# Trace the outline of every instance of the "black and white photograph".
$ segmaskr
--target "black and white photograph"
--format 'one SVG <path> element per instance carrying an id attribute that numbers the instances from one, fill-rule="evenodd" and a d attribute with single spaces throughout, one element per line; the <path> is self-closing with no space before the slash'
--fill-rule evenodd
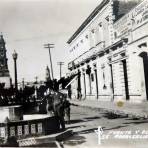
<path id="1" fill-rule="evenodd" d="M 0 0 L 0 147 L 38 147 L 61 148 L 148 148 L 148 0 Z"/>

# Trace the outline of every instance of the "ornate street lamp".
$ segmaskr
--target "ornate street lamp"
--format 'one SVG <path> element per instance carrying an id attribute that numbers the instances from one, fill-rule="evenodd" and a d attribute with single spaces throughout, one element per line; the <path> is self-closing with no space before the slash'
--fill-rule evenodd
<path id="1" fill-rule="evenodd" d="M 15 82 L 15 87 L 16 93 L 18 89 L 17 80 L 17 63 L 16 62 L 18 55 L 14 49 L 14 53 L 12 54 L 14 62 L 14 68 Z"/>

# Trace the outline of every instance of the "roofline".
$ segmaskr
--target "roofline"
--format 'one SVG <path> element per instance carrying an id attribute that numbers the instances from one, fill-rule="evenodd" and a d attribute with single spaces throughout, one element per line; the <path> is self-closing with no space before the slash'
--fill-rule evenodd
<path id="1" fill-rule="evenodd" d="M 67 42 L 69 45 L 76 37 L 83 29 L 84 28 L 85 28 L 92 19 L 93 18 L 98 14 L 98 12 L 111 0 L 103 0 L 94 10 L 87 18 L 82 24 L 70 38 Z"/>

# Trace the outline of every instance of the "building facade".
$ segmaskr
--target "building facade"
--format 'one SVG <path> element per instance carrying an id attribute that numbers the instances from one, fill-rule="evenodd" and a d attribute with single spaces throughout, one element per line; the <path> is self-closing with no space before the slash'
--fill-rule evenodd
<path id="1" fill-rule="evenodd" d="M 68 65 L 68 68 L 71 75 L 77 75 L 74 79 L 71 84 L 72 92 L 72 97 L 86 99 L 96 99 L 106 101 L 115 101 L 119 99 L 124 99 L 125 101 L 138 102 L 146 101 L 148 98 L 148 60 L 147 56 L 148 48 L 147 50 L 148 24 L 148 0 L 139 1 L 131 0 L 104 0 L 90 15 L 72 36 L 68 41 L 69 47 L 70 61 Z"/>

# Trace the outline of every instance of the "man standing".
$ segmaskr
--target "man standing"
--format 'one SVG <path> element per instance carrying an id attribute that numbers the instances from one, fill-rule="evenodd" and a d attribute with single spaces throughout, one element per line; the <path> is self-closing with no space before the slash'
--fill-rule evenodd
<path id="1" fill-rule="evenodd" d="M 58 92 L 55 92 L 54 94 L 53 107 L 55 116 L 57 117 L 62 128 L 63 131 L 65 128 L 64 113 L 64 106 L 63 102 L 64 104 L 64 99 L 62 94 Z"/>
<path id="2" fill-rule="evenodd" d="M 66 99 L 65 98 L 64 104 L 64 108 L 66 119 L 67 124 L 70 124 L 70 104 L 71 106 L 70 102 Z"/>
<path id="3" fill-rule="evenodd" d="M 68 87 L 68 96 L 70 100 L 71 98 L 71 93 L 72 95 L 71 88 L 71 83 Z"/>
<path id="4" fill-rule="evenodd" d="M 46 107 L 47 113 L 51 116 L 53 116 L 53 99 L 50 93 L 47 97 L 46 95 L 47 99 L 46 97 L 47 103 Z"/>

